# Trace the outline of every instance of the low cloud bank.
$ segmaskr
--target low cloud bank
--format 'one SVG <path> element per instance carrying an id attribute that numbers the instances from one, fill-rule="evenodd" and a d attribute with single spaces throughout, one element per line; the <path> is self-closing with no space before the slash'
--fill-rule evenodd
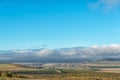
<path id="1" fill-rule="evenodd" d="M 78 58 L 83 59 L 95 59 L 110 58 L 120 58 L 120 45 L 114 44 L 110 45 L 97 46 L 97 45 L 89 47 L 82 47 L 70 48 L 54 49 L 41 49 L 37 50 L 39 49 L 35 50 L 34 49 L 30 50 L 18 50 L 4 51 L 0 51 L 0 60 L 19 59 L 39 59 L 37 58 L 42 59 L 40 58 L 44 59 L 42 58 L 46 59 L 44 58 L 48 59 L 47 58 L 55 59 L 53 58 L 58 59 L 56 58 L 61 59 L 80 59 Z"/>

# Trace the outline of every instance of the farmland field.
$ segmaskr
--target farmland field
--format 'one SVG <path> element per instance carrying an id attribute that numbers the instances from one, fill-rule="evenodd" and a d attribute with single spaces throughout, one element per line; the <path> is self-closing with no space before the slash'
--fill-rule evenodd
<path id="1" fill-rule="evenodd" d="M 119 69 L 113 68 L 100 68 L 99 72 L 97 69 L 97 71 L 92 69 L 82 69 L 84 70 L 78 69 L 40 69 L 32 68 L 28 68 L 17 66 L 13 64 L 0 64 L 0 80 L 120 80 L 120 76 Z M 115 71 L 116 69 L 116 73 Z"/>
<path id="2" fill-rule="evenodd" d="M 26 68 L 22 67 L 12 64 L 0 64 L 0 71 L 12 71 L 25 70 L 38 70 L 36 69 L 30 68 Z"/>

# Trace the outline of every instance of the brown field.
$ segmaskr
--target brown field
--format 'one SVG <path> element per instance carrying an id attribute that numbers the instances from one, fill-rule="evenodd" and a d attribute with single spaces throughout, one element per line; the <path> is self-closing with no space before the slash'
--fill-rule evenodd
<path id="1" fill-rule="evenodd" d="M 0 64 L 0 71 L 13 71 L 26 70 L 36 70 L 38 69 L 30 68 L 26 68 L 22 67 L 12 64 Z"/>
<path id="2" fill-rule="evenodd" d="M 0 68 L 1 74 L 0 72 L 1 77 L 0 75 L 0 80 L 120 80 L 120 68 L 101 68 L 97 71 L 87 70 L 81 70 L 71 69 L 65 70 L 67 69 L 63 70 L 65 69 L 61 70 L 57 69 L 50 70 L 52 69 L 45 69 L 47 70 L 43 69 L 27 68 L 21 67 L 17 65 L 11 64 L 0 64 Z M 86 65 L 93 66 L 97 67 L 96 66 L 100 67 L 98 66 L 105 66 L 104 64 L 100 65 L 96 64 L 84 64 Z M 39 74 L 37 73 L 37 74 L 33 72 L 37 72 L 36 71 L 41 72 L 41 71 L 44 72 Z M 15 73 L 8 73 L 13 71 L 18 71 L 17 73 L 13 74 Z M 23 71 L 23 72 L 25 71 L 25 73 L 23 73 L 24 74 L 19 73 L 19 71 Z M 12 77 L 8 76 L 8 74 L 13 76 Z M 26 72 L 30 72 L 28 73 L 26 73 Z"/>
<path id="3" fill-rule="evenodd" d="M 101 70 L 97 72 L 103 72 L 116 73 L 120 73 L 120 68 L 101 68 L 103 69 L 99 69 Z"/>

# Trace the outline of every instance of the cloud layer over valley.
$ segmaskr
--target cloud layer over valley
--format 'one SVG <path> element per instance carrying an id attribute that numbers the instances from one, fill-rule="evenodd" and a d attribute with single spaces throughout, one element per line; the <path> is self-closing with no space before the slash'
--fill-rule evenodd
<path id="1" fill-rule="evenodd" d="M 97 46 L 97 45 L 89 47 L 79 47 L 69 48 L 53 49 L 33 49 L 17 50 L 12 50 L 4 51 L 0 51 L 0 61 L 14 60 L 23 61 L 43 61 L 52 60 L 52 61 L 56 60 L 60 61 L 58 60 L 73 60 L 71 59 L 76 60 L 74 59 L 81 60 L 97 60 L 107 58 L 115 58 L 119 59 L 120 57 L 120 45 L 112 44 L 113 45 L 109 45 Z"/>

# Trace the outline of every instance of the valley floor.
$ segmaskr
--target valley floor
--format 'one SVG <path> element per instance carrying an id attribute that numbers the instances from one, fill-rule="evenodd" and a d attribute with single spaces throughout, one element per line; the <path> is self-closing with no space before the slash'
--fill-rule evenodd
<path id="1" fill-rule="evenodd" d="M 46 68 L 30 68 L 16 65 L 12 64 L 0 64 L 0 80 L 120 80 L 120 69 L 118 64 L 114 66 L 109 64 L 108 65 L 104 64 L 99 64 L 93 63 L 95 64 L 84 64 L 84 66 L 88 66 L 88 68 L 83 69 L 79 68 L 81 69 L 62 69 Z"/>

